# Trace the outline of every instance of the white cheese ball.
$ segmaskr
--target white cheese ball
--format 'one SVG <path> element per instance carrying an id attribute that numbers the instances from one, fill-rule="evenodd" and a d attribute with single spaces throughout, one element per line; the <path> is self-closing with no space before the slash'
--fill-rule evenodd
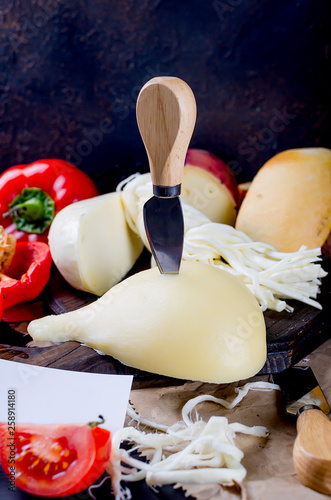
<path id="1" fill-rule="evenodd" d="M 122 279 L 131 269 L 141 253 L 143 248 L 143 242 L 127 225 L 122 204 L 121 193 L 117 192 L 107 194 L 74 203 L 61 210 L 55 217 L 52 223 L 49 234 L 49 244 L 53 260 L 59 271 L 66 281 L 75 288 L 101 296 Z"/>

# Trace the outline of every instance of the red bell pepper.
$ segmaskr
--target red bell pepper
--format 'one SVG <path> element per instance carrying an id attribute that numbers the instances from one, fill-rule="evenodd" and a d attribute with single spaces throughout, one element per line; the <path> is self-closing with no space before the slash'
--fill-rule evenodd
<path id="1" fill-rule="evenodd" d="M 0 190 L 1 194 L 0 205 L 0 223 L 5 229 L 8 234 L 13 234 L 16 240 L 27 241 L 43 241 L 47 243 L 49 227 L 56 213 L 68 205 L 77 201 L 93 197 L 98 195 L 98 190 L 95 184 L 89 176 L 70 163 L 57 159 L 42 159 L 27 165 L 17 165 L 10 168 L 0 175 Z"/>
<path id="2" fill-rule="evenodd" d="M 0 290 L 3 302 L 3 309 L 5 310 L 14 305 L 35 299 L 42 291 L 49 280 L 52 262 L 49 246 L 43 242 L 23 242 L 21 241 L 16 243 L 15 253 L 9 268 L 6 269 L 6 274 L 0 274 Z"/>

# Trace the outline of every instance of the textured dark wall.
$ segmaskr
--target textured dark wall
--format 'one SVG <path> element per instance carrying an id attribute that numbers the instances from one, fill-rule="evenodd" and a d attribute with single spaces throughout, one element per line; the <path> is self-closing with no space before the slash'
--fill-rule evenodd
<path id="1" fill-rule="evenodd" d="M 56 157 L 68 159 L 90 174 L 104 191 L 111 189 L 120 179 L 137 170 L 148 169 L 145 153 L 136 124 L 135 105 L 137 94 L 146 81 L 156 75 L 173 75 L 184 79 L 194 90 L 198 107 L 198 119 L 191 146 L 208 149 L 229 162 L 240 181 L 248 180 L 268 158 L 277 152 L 288 148 L 319 145 L 330 147 L 330 115 L 327 104 L 330 99 L 331 77 L 329 57 L 331 2 L 320 0 L 275 1 L 271 0 L 70 0 L 0 0 L 0 109 L 1 117 L 0 140 L 0 172 L 15 163 L 30 162 L 42 157 Z"/>

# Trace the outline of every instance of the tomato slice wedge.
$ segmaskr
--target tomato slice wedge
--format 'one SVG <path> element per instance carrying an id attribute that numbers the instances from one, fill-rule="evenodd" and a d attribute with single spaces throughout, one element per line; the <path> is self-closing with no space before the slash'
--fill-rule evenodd
<path id="1" fill-rule="evenodd" d="M 16 426 L 15 432 L 10 431 L 7 424 L 0 424 L 0 458 L 3 469 L 16 486 L 31 494 L 46 497 L 55 497 L 74 494 L 83 490 L 95 482 L 105 470 L 109 459 L 110 451 L 110 434 L 108 430 L 96 427 L 92 428 L 88 425 L 71 424 L 67 425 L 41 425 L 29 424 Z"/>
<path id="2" fill-rule="evenodd" d="M 111 447 L 111 433 L 105 429 L 97 426 L 90 429 L 94 440 L 96 454 L 94 461 L 90 469 L 87 469 L 85 475 L 81 477 L 79 483 L 64 493 L 67 495 L 72 495 L 87 488 L 91 485 L 96 482 L 105 471 L 109 463 Z"/>

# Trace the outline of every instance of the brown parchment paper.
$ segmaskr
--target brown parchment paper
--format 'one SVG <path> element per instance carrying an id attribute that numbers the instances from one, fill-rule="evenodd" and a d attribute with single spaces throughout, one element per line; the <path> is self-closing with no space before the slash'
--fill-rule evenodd
<path id="1" fill-rule="evenodd" d="M 296 475 L 292 460 L 292 450 L 296 433 L 295 421 L 284 414 L 280 391 L 266 392 L 250 391 L 235 409 L 229 410 L 209 402 L 201 403 L 197 408 L 199 415 L 205 420 L 214 415 L 226 416 L 230 422 L 238 422 L 249 426 L 262 425 L 268 428 L 270 434 L 266 439 L 237 434 L 236 443 L 245 454 L 242 463 L 247 470 L 247 475 L 241 488 L 225 488 L 218 485 L 199 486 L 195 485 L 180 485 L 188 494 L 199 500 L 234 500 L 238 499 L 257 500 L 271 500 L 288 499 L 313 500 L 330 499 L 331 497 L 313 491 L 303 486 Z M 247 382 L 259 380 L 270 381 L 269 376 L 258 376 L 247 380 L 227 385 L 204 384 L 196 382 L 187 382 L 182 385 L 132 390 L 130 397 L 131 402 L 139 414 L 156 422 L 171 425 L 181 419 L 181 409 L 187 400 L 201 394 L 209 394 L 231 400 L 236 396 L 234 388 L 243 385 Z M 331 403 L 331 338 L 299 364 L 310 364 L 327 399 Z"/>

